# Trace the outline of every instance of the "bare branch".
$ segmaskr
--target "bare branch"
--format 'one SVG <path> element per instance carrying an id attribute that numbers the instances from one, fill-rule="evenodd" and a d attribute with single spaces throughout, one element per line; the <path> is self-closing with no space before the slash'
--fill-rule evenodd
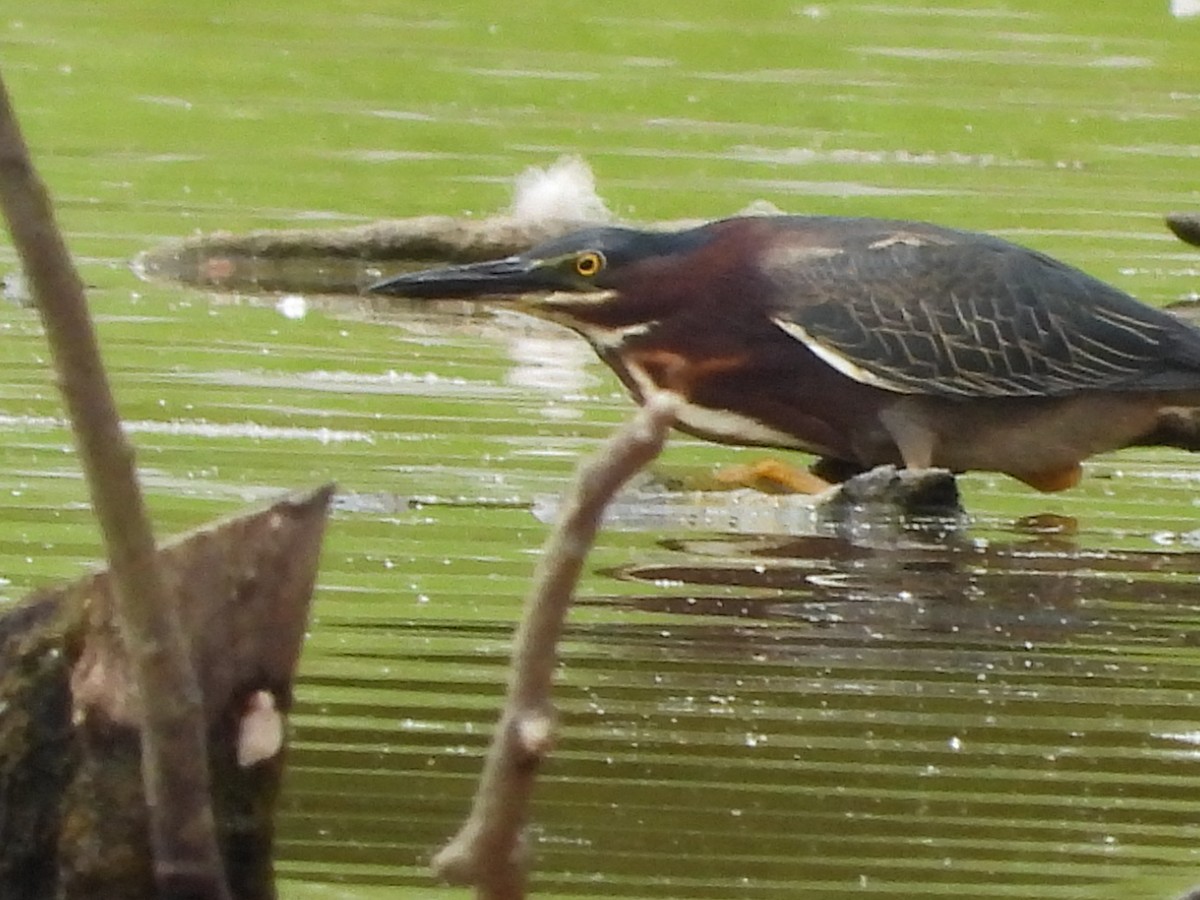
<path id="1" fill-rule="evenodd" d="M 470 815 L 459 832 L 432 860 L 436 874 L 453 883 L 476 885 L 476 896 L 485 900 L 516 900 L 525 896 L 526 869 L 521 843 L 537 768 L 551 750 L 555 716 L 551 699 L 552 676 L 557 664 L 557 645 L 578 579 L 607 505 L 619 488 L 634 474 L 658 455 L 676 418 L 678 402 L 674 394 L 655 394 L 605 445 L 597 455 L 582 464 L 545 547 L 515 636 L 506 703 L 491 744 Z"/>
<path id="2" fill-rule="evenodd" d="M 155 561 L 156 549 L 136 477 L 133 450 L 124 436 L 103 365 L 81 283 L 57 228 L 48 194 L 33 166 L 4 85 L 0 79 L 0 204 L 38 305 L 106 547 L 115 584 L 123 636 L 134 664 L 135 682 L 141 706 L 143 771 L 157 878 L 162 897 L 225 898 L 228 894 L 217 845 L 211 808 L 201 698 L 170 592 Z"/>

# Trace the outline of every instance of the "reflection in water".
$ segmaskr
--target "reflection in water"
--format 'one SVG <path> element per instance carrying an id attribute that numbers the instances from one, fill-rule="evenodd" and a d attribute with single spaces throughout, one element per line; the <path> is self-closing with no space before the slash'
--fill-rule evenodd
<path id="1" fill-rule="evenodd" d="M 599 574 L 578 600 L 559 689 L 564 734 L 539 792 L 536 829 L 537 893 L 619 897 L 795 897 L 856 897 L 872 892 L 891 897 L 1028 898 L 1171 896 L 1200 868 L 1196 834 L 1195 672 L 1200 662 L 1200 553 L 1096 552 L 1077 544 L 1070 519 L 1042 515 L 1015 523 L 1003 538 L 984 540 L 959 523 L 936 520 L 794 535 L 701 531 L 665 521 L 645 533 L 667 533 Z M 494 714 L 480 686 L 499 691 L 509 622 L 427 619 L 404 626 L 347 622 L 347 655 L 406 673 L 363 681 L 358 674 L 313 673 L 322 697 L 345 695 L 345 703 L 301 711 L 297 760 L 307 790 L 336 787 L 338 813 L 319 838 L 359 881 L 421 885 L 419 859 L 447 836 L 467 803 Z M 308 825 L 287 823 L 289 855 L 301 853 Z M 404 796 L 404 813 L 381 814 L 376 797 Z M 381 874 L 398 856 L 414 868 Z"/>
<path id="2" fill-rule="evenodd" d="M 552 333 L 515 333 L 507 341 L 507 351 L 514 364 L 505 374 L 506 383 L 516 386 L 532 388 L 561 397 L 578 394 L 597 380 L 589 371 L 593 362 L 593 353 L 586 343 L 561 328 Z"/>
<path id="3" fill-rule="evenodd" d="M 135 434 L 196 436 L 206 438 L 228 438 L 251 441 L 310 441 L 322 444 L 350 442 L 370 442 L 372 436 L 367 432 L 303 426 L 268 426 L 253 422 L 217 423 L 185 419 L 174 419 L 169 421 L 139 420 L 127 420 L 122 424 L 125 431 Z M 65 418 L 46 416 L 15 416 L 0 414 L 0 431 L 18 431 L 22 433 L 34 433 L 48 431 L 66 431 L 70 426 Z"/>
<path id="4" fill-rule="evenodd" d="M 1160 554 L 1081 550 L 1065 538 L 1050 536 L 1004 544 L 973 540 L 964 532 L 934 524 L 923 530 L 906 529 L 881 538 L 881 527 L 868 532 L 867 540 L 815 535 L 774 539 L 755 537 L 663 541 L 663 548 L 683 556 L 680 562 L 630 564 L 609 571 L 621 580 L 673 588 L 643 597 L 624 594 L 599 600 L 642 610 L 773 620 L 799 620 L 821 628 L 820 638 L 867 634 L 874 640 L 914 639 L 929 645 L 944 636 L 956 643 L 979 639 L 993 642 L 1111 638 L 1122 617 L 1102 618 L 1097 610 L 1110 604 L 1163 605 L 1200 610 L 1196 575 L 1200 570 L 1200 553 Z M 1173 628 L 1162 630 L 1161 637 L 1174 642 L 1186 638 Z M 1137 628 L 1143 640 L 1149 636 L 1145 623 Z"/>
<path id="5" fill-rule="evenodd" d="M 837 164 L 845 165 L 930 166 L 942 167 L 953 166 L 984 168 L 1000 167 L 1011 168 L 1043 168 L 1048 163 L 1029 159 L 1010 159 L 991 154 L 972 154 L 953 151 L 942 153 L 902 150 L 867 150 L 852 148 L 825 148 L 797 147 L 775 150 L 754 146 L 743 146 L 733 148 L 737 158 L 745 162 L 790 165 Z M 797 73 L 795 80 L 801 80 L 803 73 Z"/>
<path id="6" fill-rule="evenodd" d="M 757 873 L 788 872 L 840 895 L 871 884 L 904 896 L 936 895 L 955 884 L 955 896 L 1060 896 L 1061 888 L 1130 877 L 1150 846 L 1174 845 L 1194 860 L 1200 849 L 1191 846 L 1192 805 L 1177 803 L 1180 779 L 1188 777 L 1170 721 L 1194 721 L 1190 673 L 1198 659 L 1184 648 L 1196 640 L 1198 555 L 1093 553 L 1056 538 L 990 543 L 918 532 L 895 540 L 858 542 L 832 537 L 671 539 L 661 543 L 666 559 L 612 570 L 621 581 L 648 586 L 644 594 L 617 592 L 586 603 L 621 606 L 644 615 L 680 614 L 673 624 L 641 629 L 587 629 L 609 662 L 579 681 L 600 677 L 606 687 L 592 693 L 609 713 L 595 723 L 634 740 L 633 767 L 644 778 L 662 772 L 662 792 L 681 808 L 657 822 L 702 822 L 713 853 Z M 641 673 L 654 655 L 653 676 L 644 680 L 620 674 L 620 662 Z M 912 885 L 897 885 L 896 856 L 905 859 Z M 657 713 L 640 723 L 632 710 L 652 700 Z M 1038 864 L 1055 870 L 1054 886 L 1035 876 Z M 692 864 L 716 874 L 723 864 L 715 861 Z M 694 779 L 685 787 L 665 779 Z"/>

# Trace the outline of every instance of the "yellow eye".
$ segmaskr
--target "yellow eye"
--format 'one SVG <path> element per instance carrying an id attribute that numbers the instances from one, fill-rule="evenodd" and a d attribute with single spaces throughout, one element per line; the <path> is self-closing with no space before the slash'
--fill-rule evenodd
<path id="1" fill-rule="evenodd" d="M 592 251 L 587 251 L 576 257 L 574 264 L 575 271 L 579 275 L 588 278 L 595 276 L 603 267 L 605 262 L 603 255 L 598 252 Z"/>

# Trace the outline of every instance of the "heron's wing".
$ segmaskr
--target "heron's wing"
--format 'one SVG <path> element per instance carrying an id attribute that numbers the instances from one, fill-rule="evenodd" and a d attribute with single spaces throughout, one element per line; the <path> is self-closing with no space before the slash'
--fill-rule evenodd
<path id="1" fill-rule="evenodd" d="M 1055 396 L 1088 389 L 1163 390 L 1200 388 L 1200 332 L 1083 273 L 1043 255 L 994 239 L 950 232 L 931 235 L 896 235 L 866 244 L 851 244 L 789 254 L 777 251 L 763 265 L 772 287 L 773 322 L 846 376 L 893 391 L 956 397 Z"/>

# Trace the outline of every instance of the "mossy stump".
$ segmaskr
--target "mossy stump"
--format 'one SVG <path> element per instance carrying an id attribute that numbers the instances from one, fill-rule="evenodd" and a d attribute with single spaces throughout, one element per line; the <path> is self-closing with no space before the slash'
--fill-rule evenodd
<path id="1" fill-rule="evenodd" d="M 97 572 L 65 587 L 39 590 L 0 617 L 0 897 L 16 900 L 156 897 L 143 794 L 137 721 L 139 701 L 129 676 L 129 662 L 113 618 L 113 600 L 107 572 Z M 160 564 L 177 591 L 179 611 L 203 694 L 215 815 L 231 894 L 241 900 L 275 897 L 272 854 L 274 804 L 285 761 L 280 728 L 291 705 L 294 674 L 302 643 L 332 487 L 325 487 L 192 532 L 159 549 Z"/>

